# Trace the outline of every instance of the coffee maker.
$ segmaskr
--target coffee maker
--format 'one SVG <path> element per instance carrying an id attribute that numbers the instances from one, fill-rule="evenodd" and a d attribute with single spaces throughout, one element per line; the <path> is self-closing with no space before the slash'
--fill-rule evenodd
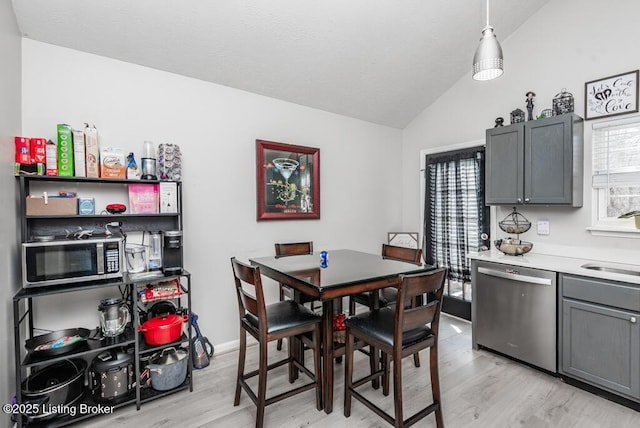
<path id="1" fill-rule="evenodd" d="M 182 234 L 182 231 L 164 231 L 163 237 L 162 271 L 166 276 L 182 274 L 183 266 Z"/>

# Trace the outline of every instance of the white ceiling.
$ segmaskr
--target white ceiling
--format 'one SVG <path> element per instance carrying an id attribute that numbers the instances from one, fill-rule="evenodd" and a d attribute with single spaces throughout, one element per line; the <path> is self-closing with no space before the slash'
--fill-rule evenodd
<path id="1" fill-rule="evenodd" d="M 12 0 L 19 27 L 24 36 L 36 40 L 171 72 L 327 111 L 397 128 L 403 128 L 458 80 L 466 75 L 470 77 L 471 61 L 486 20 L 485 0 L 124 0 Z M 550 0 L 492 0 L 489 20 L 501 42 L 528 18 Z M 508 73 L 509 52 L 505 51 L 505 62 Z"/>

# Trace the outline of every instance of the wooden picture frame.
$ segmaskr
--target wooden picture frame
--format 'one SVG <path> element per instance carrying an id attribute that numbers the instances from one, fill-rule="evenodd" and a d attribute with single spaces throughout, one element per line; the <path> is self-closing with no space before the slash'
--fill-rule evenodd
<path id="1" fill-rule="evenodd" d="M 262 140 L 256 140 L 257 206 L 257 221 L 270 220 L 303 219 L 320 219 L 320 150 L 316 148 Z"/>
<path id="2" fill-rule="evenodd" d="M 587 82 L 585 84 L 585 120 L 588 120 L 631 113 L 638 112 L 638 82 L 639 70 L 637 70 Z"/>
<path id="3" fill-rule="evenodd" d="M 390 245 L 410 248 L 415 249 L 420 248 L 419 233 L 415 232 L 388 232 L 388 244 Z"/>

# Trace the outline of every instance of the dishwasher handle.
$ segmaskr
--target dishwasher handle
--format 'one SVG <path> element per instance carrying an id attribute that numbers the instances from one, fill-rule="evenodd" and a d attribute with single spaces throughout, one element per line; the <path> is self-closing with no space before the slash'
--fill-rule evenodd
<path id="1" fill-rule="evenodd" d="M 553 284 L 552 279 L 536 277 L 525 275 L 520 274 L 516 271 L 501 271 L 487 268 L 483 267 L 478 267 L 478 272 L 485 275 L 528 283 L 539 285 L 546 285 L 550 286 Z"/>

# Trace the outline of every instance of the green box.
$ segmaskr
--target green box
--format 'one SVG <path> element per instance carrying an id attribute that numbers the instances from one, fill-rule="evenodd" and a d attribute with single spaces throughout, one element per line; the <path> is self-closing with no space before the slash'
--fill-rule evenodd
<path id="1" fill-rule="evenodd" d="M 71 126 L 64 124 L 57 124 L 58 150 L 58 175 L 61 176 L 74 177 L 74 155 L 72 131 Z"/>

